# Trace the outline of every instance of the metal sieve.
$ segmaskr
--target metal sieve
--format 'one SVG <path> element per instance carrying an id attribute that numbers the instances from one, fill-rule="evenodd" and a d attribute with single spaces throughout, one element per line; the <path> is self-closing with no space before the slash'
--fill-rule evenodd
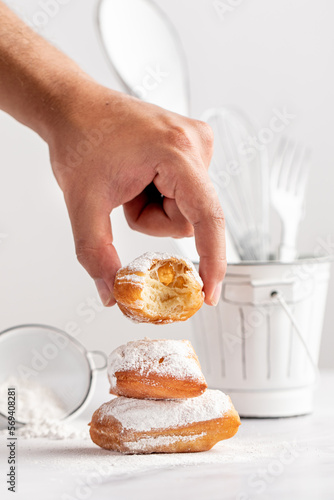
<path id="1" fill-rule="evenodd" d="M 87 351 L 83 345 L 67 333 L 55 327 L 39 324 L 27 324 L 12 327 L 0 332 L 0 386 L 4 386 L 8 380 L 14 380 L 17 396 L 21 388 L 30 384 L 49 390 L 61 404 L 61 415 L 57 414 L 57 418 L 64 419 L 72 418 L 82 412 L 87 405 L 94 390 L 97 372 L 106 368 L 107 364 L 107 355 L 100 351 Z M 7 425 L 6 402 L 2 394 L 0 405 L 0 425 Z M 101 365 L 97 366 L 94 361 L 95 356 L 103 360 Z M 17 424 L 27 423 L 16 417 Z M 43 406 L 43 401 L 39 402 Z"/>

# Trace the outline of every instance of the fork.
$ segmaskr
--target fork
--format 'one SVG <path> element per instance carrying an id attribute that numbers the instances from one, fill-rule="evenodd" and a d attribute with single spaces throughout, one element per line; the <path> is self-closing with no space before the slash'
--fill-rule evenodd
<path id="1" fill-rule="evenodd" d="M 270 187 L 271 201 L 279 216 L 282 224 L 281 238 L 278 255 L 280 261 L 285 262 L 292 262 L 296 257 L 296 243 L 299 226 L 303 216 L 303 211 L 306 187 L 309 175 L 310 161 L 310 150 L 304 146 L 301 146 L 285 138 L 280 140 L 276 154 L 273 161 L 270 177 Z"/>

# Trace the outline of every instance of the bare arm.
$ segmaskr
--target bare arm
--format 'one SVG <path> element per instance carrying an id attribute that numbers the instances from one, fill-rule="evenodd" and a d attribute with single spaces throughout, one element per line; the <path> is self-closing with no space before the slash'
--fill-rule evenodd
<path id="1" fill-rule="evenodd" d="M 46 140 L 54 122 L 59 118 L 70 97 L 68 93 L 73 92 L 82 79 L 90 79 L 74 62 L 47 42 L 28 27 L 5 5 L 0 1 L 0 108 L 10 114 L 19 121 L 33 129 Z"/>
<path id="2" fill-rule="evenodd" d="M 179 237 L 188 236 L 194 233 L 200 258 L 200 273 L 203 278 L 207 304 L 212 304 L 217 302 L 226 268 L 223 213 L 207 172 L 212 153 L 213 141 L 211 129 L 205 123 L 190 119 L 101 86 L 86 74 L 71 60 L 22 23 L 5 5 L 0 2 L 0 108 L 37 132 L 49 145 L 52 169 L 64 195 L 71 222 L 78 259 L 95 281 L 104 305 L 113 305 L 113 278 L 121 264 L 114 245 L 109 215 L 115 207 L 122 205 L 130 227 L 150 235 Z M 150 196 L 146 189 L 152 182 L 164 197 L 161 202 Z"/>

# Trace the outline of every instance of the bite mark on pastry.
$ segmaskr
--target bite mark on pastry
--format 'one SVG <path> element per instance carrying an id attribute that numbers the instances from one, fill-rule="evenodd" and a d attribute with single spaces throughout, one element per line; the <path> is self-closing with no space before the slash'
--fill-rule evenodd
<path id="1" fill-rule="evenodd" d="M 176 321 L 184 321 L 190 317 L 202 306 L 204 298 L 202 281 L 192 263 L 187 259 L 164 253 L 147 253 L 122 268 L 117 272 L 114 285 L 114 296 L 121 311 L 127 316 L 137 322 L 149 322 L 157 324 L 170 323 Z"/>

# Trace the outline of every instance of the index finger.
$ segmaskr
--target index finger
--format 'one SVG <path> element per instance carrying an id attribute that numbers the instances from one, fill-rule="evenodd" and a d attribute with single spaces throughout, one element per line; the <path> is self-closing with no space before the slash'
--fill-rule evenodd
<path id="1" fill-rule="evenodd" d="M 226 272 L 225 223 L 224 213 L 219 201 L 218 196 L 211 181 L 207 171 L 202 165 L 190 165 L 185 162 L 183 166 L 179 164 L 177 172 L 174 171 L 174 198 L 181 212 L 194 227 L 196 247 L 200 258 L 199 272 L 204 284 L 205 302 L 210 305 L 216 305 L 218 302 L 224 277 Z M 171 180 L 169 174 L 169 186 Z"/>

